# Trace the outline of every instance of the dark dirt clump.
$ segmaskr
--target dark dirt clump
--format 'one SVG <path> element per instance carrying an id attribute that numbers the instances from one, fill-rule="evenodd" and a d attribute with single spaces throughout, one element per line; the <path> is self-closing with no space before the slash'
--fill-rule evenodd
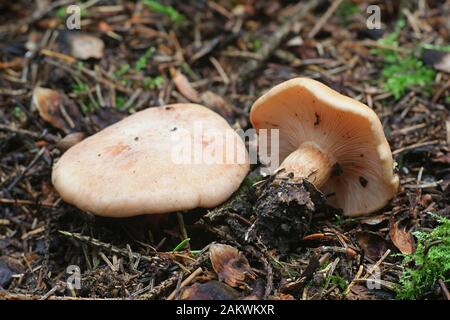
<path id="1" fill-rule="evenodd" d="M 265 245 L 270 248 L 277 248 L 281 254 L 285 254 L 298 248 L 304 235 L 310 231 L 313 220 L 333 212 L 338 213 L 339 211 L 326 205 L 324 195 L 305 179 L 298 181 L 294 181 L 291 173 L 285 177 L 275 176 L 269 178 L 258 186 L 257 191 L 258 199 L 255 206 L 256 219 L 249 231 L 249 239 L 257 237 Z"/>

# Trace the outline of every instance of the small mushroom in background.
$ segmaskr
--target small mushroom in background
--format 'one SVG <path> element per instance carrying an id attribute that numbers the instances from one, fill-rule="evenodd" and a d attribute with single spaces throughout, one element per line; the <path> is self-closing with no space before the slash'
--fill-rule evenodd
<path id="1" fill-rule="evenodd" d="M 251 122 L 258 131 L 262 129 L 279 129 L 279 155 L 281 172 L 276 175 L 287 177 L 295 182 L 305 179 L 326 195 L 328 204 L 342 209 L 345 216 L 358 216 L 371 213 L 384 207 L 394 196 L 398 190 L 399 180 L 393 171 L 394 165 L 391 151 L 384 134 L 382 125 L 375 112 L 367 106 L 349 97 L 340 94 L 320 82 L 305 78 L 295 78 L 275 86 L 255 102 L 252 107 L 250 117 Z"/>
<path id="2" fill-rule="evenodd" d="M 443 51 L 430 49 L 426 49 L 424 50 L 423 51 L 422 58 L 425 64 L 432 66 L 435 69 L 443 72 L 450 73 L 450 52 Z"/>
<path id="3" fill-rule="evenodd" d="M 166 106 L 149 108 L 134 114 L 82 141 L 66 151 L 53 167 L 52 182 L 64 201 L 100 216 L 123 217 L 151 214 L 162 214 L 199 208 L 212 208 L 226 201 L 238 188 L 249 170 L 248 155 L 243 141 L 222 117 L 201 105 L 191 104 L 176 104 Z M 192 152 L 191 157 L 178 159 L 179 152 L 183 147 Z"/>
<path id="4" fill-rule="evenodd" d="M 63 138 L 57 142 L 57 148 L 62 152 L 64 152 L 83 140 L 86 136 L 86 134 L 82 132 L 72 132 L 74 133 L 70 133 Z"/>

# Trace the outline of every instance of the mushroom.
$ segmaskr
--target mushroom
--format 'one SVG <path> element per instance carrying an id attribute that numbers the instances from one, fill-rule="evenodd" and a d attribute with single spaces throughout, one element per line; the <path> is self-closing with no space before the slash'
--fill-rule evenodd
<path id="1" fill-rule="evenodd" d="M 238 188 L 249 170 L 248 155 L 243 141 L 221 116 L 203 106 L 194 104 L 174 104 L 166 106 L 149 108 L 134 114 L 101 131 L 77 144 L 65 152 L 53 168 L 52 181 L 56 189 L 65 201 L 81 209 L 101 216 L 122 217 L 150 214 L 159 214 L 189 210 L 199 207 L 206 208 L 215 207 L 229 198 Z M 195 155 L 180 160 L 179 155 L 183 148 Z"/>
<path id="2" fill-rule="evenodd" d="M 381 209 L 397 192 L 399 180 L 393 171 L 393 160 L 390 148 L 384 134 L 382 125 L 374 111 L 367 106 L 349 97 L 340 94 L 320 82 L 305 78 L 295 78 L 275 86 L 253 104 L 250 116 L 252 125 L 258 130 L 263 129 L 279 129 L 279 149 L 280 171 L 293 175 L 293 179 L 306 179 L 327 196 L 327 204 L 342 209 L 345 216 L 360 216 Z"/>

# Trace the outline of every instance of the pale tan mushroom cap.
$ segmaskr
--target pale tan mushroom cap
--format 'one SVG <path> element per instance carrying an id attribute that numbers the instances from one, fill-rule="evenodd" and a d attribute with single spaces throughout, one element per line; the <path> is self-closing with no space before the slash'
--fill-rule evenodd
<path id="1" fill-rule="evenodd" d="M 331 195 L 328 201 L 332 205 L 343 209 L 345 216 L 357 216 L 373 212 L 385 206 L 398 190 L 399 180 L 393 171 L 393 160 L 390 148 L 384 134 L 382 124 L 374 111 L 367 106 L 349 97 L 342 95 L 323 84 L 317 81 L 305 78 L 296 78 L 277 85 L 256 101 L 252 107 L 250 116 L 253 126 L 257 129 L 279 129 L 280 139 L 280 162 L 305 142 L 314 142 L 341 166 L 343 172 L 338 176 L 332 176 L 324 185 L 321 191 L 327 195 Z"/>
<path id="2" fill-rule="evenodd" d="M 52 177 L 53 184 L 64 200 L 82 209 L 102 216 L 123 217 L 145 214 L 156 214 L 187 210 L 199 207 L 208 208 L 214 207 L 225 201 L 236 191 L 249 170 L 248 155 L 244 143 L 223 118 L 205 107 L 194 104 L 176 104 L 163 107 L 153 107 L 132 115 L 77 144 L 64 153 L 54 167 Z M 185 146 L 181 142 L 191 141 L 193 146 L 198 146 L 194 141 L 194 134 L 202 147 L 197 163 L 180 163 L 180 159 L 174 159 L 174 147 Z M 234 138 L 230 149 L 240 161 L 218 163 L 213 146 L 220 138 L 224 138 L 226 133 Z M 197 130 L 201 126 L 204 130 Z"/>

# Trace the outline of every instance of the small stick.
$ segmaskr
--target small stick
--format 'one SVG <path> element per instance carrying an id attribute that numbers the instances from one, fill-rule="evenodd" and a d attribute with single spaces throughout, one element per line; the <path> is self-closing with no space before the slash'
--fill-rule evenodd
<path id="1" fill-rule="evenodd" d="M 44 153 L 46 150 L 46 148 L 44 147 L 39 150 L 39 151 L 33 159 L 22 172 L 22 173 L 18 175 L 6 189 L 7 192 L 10 192 L 20 181 L 28 171 L 29 170 L 34 166 Z"/>
<path id="2" fill-rule="evenodd" d="M 33 205 L 51 208 L 55 208 L 56 205 L 52 203 L 46 202 L 38 202 L 30 200 L 15 199 L 1 198 L 0 199 L 0 204 L 22 205 Z"/>
<path id="3" fill-rule="evenodd" d="M 392 152 L 393 155 L 396 155 L 404 151 L 410 150 L 421 147 L 437 144 L 441 141 L 438 140 L 434 140 L 430 141 L 417 143 L 404 147 L 398 149 Z"/>
<path id="4" fill-rule="evenodd" d="M 187 231 L 186 230 L 183 217 L 181 213 L 179 212 L 177 212 L 177 220 L 179 225 L 182 238 L 182 240 L 188 239 Z M 189 243 L 186 243 L 186 248 L 188 248 L 189 250 L 190 246 Z"/>
<path id="5" fill-rule="evenodd" d="M 182 282 L 180 286 L 171 293 L 166 300 L 174 300 L 175 297 L 179 290 L 184 287 L 191 283 L 192 280 L 203 272 L 202 268 L 200 267 L 193 272 Z"/>
<path id="6" fill-rule="evenodd" d="M 438 283 L 439 284 L 442 291 L 442 292 L 447 300 L 450 300 L 450 295 L 449 291 L 444 282 L 441 278 L 440 280 L 439 278 Z"/>
<path id="7" fill-rule="evenodd" d="M 258 52 L 258 55 L 261 56 L 261 60 L 251 60 L 244 64 L 241 69 L 240 78 L 245 81 L 254 76 L 256 71 L 262 66 L 263 62 L 269 58 L 280 45 L 292 29 L 292 25 L 296 22 L 301 20 L 305 16 L 318 4 L 318 0 L 311 0 L 307 2 L 300 2 L 292 7 L 292 15 L 274 32 L 268 37 L 267 41 L 264 42 L 261 48 Z"/>
<path id="8" fill-rule="evenodd" d="M 354 278 L 347 287 L 347 288 L 344 293 L 344 296 L 348 295 L 351 289 L 354 285 L 357 280 L 358 279 L 359 279 L 364 269 L 363 265 L 360 265 L 359 269 L 358 269 L 357 273 Z"/>
<path id="9" fill-rule="evenodd" d="M 368 278 L 380 265 L 387 257 L 390 253 L 391 251 L 389 248 L 378 261 L 370 268 L 366 274 L 362 279 L 368 279 Z"/>
<path id="10" fill-rule="evenodd" d="M 318 21 L 308 34 L 309 39 L 310 38 L 314 38 L 315 36 L 322 28 L 328 20 L 333 14 L 337 9 L 342 2 L 344 0 L 335 0 L 327 10 Z"/>

